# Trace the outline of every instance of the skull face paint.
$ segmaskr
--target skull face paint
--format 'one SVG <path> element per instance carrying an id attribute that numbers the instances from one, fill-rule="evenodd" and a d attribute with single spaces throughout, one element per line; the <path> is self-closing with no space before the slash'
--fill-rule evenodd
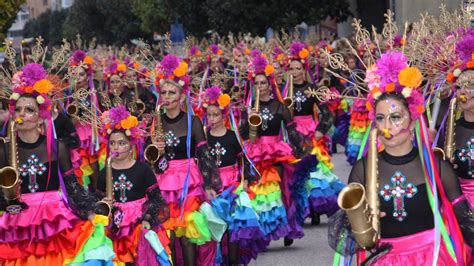
<path id="1" fill-rule="evenodd" d="M 467 70 L 460 75 L 456 82 L 457 92 L 457 96 L 460 103 L 460 106 L 463 111 L 474 111 L 474 71 L 472 70 Z"/>
<path id="2" fill-rule="evenodd" d="M 378 102 L 375 109 L 376 113 L 375 117 L 376 121 L 376 126 L 380 133 L 382 137 L 381 139 L 385 146 L 396 146 L 401 144 L 410 139 L 411 135 L 410 130 L 411 118 L 408 110 L 399 100 L 391 98 L 387 98 Z"/>

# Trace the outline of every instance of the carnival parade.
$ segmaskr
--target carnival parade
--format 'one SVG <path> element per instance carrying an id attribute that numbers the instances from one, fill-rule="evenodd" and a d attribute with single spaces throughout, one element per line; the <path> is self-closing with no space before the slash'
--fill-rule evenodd
<path id="1" fill-rule="evenodd" d="M 410 21 L 397 21 L 393 10 L 386 11 L 379 28 L 356 18 L 349 22 L 351 32 L 346 38 L 324 33 L 308 34 L 304 25 L 295 30 L 267 31 L 266 37 L 248 33 L 197 36 L 187 35 L 181 43 L 175 41 L 176 32 L 163 34 L 158 41 L 138 38 L 122 46 L 75 32 L 74 38 L 63 38 L 56 45 L 40 36 L 21 40 L 5 37 L 0 76 L 0 266 L 39 265 L 289 265 L 290 260 L 300 265 L 474 265 L 474 4 L 465 1 L 451 10 L 442 4 L 434 14 L 422 13 Z M 310 253 L 300 258 L 297 252 L 302 247 Z M 317 241 L 326 247 L 321 251 L 314 245 Z M 73 12 L 80 1 L 74 1 L 69 12 Z M 323 233 L 316 241 L 313 230 Z"/>

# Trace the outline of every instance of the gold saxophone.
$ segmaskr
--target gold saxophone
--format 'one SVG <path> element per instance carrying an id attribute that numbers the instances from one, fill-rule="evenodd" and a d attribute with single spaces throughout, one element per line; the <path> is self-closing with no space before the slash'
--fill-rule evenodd
<path id="1" fill-rule="evenodd" d="M 341 209 L 345 211 L 352 227 L 352 231 L 359 246 L 367 250 L 372 249 L 376 245 L 380 238 L 380 202 L 378 194 L 377 143 L 377 129 L 371 129 L 369 137 L 369 143 L 366 183 L 365 187 L 359 183 L 351 183 L 342 190 L 338 197 L 338 204 Z"/>
<path id="2" fill-rule="evenodd" d="M 253 141 L 257 138 L 258 128 L 261 124 L 262 124 L 263 120 L 259 112 L 260 107 L 259 109 L 260 102 L 259 104 L 260 96 L 260 89 L 256 88 L 256 95 L 255 99 L 254 108 L 255 113 L 251 115 L 248 117 L 249 127 L 249 138 L 252 142 Z"/>
<path id="3" fill-rule="evenodd" d="M 138 112 L 137 113 L 138 116 L 142 115 L 145 111 L 146 107 L 145 103 L 139 98 L 139 94 L 138 90 L 137 83 L 136 81 L 133 81 L 134 87 L 134 91 L 135 95 L 134 97 L 135 102 L 128 103 L 130 104 L 128 105 L 133 107 L 132 108 L 128 107 L 134 112 Z"/>
<path id="4" fill-rule="evenodd" d="M 3 193 L 4 198 L 7 202 L 18 201 L 20 200 L 21 190 L 20 182 L 19 173 L 17 169 L 18 167 L 17 148 L 15 127 L 15 123 L 12 119 L 8 124 L 9 132 L 9 166 L 3 167 L 0 171 L 0 187 Z M 6 143 L 5 139 L 2 140 Z"/>
<path id="5" fill-rule="evenodd" d="M 294 102 L 293 98 L 294 92 L 293 75 L 289 75 L 289 87 L 287 95 L 283 100 L 283 102 L 287 107 L 289 110 L 292 116 L 293 116 L 294 108 Z"/>
<path id="6" fill-rule="evenodd" d="M 156 107 L 155 114 L 155 133 L 152 137 L 152 144 L 148 145 L 144 151 L 144 156 L 145 160 L 152 164 L 156 163 L 159 159 L 164 153 L 164 150 L 160 150 L 157 145 L 158 142 L 162 142 L 165 140 L 165 136 L 161 118 L 161 108 L 162 104 L 160 104 Z"/>
<path id="7" fill-rule="evenodd" d="M 79 109 L 76 103 L 77 102 L 72 102 L 67 106 L 66 110 L 67 114 L 71 116 L 74 116 L 78 114 Z"/>
<path id="8" fill-rule="evenodd" d="M 112 162 L 114 155 L 113 153 L 109 153 L 109 155 L 107 158 L 105 168 L 106 173 L 105 177 L 106 191 L 106 195 L 105 199 L 108 201 L 102 200 L 97 203 L 98 207 L 98 211 L 95 212 L 98 214 L 109 216 L 111 215 L 112 207 L 109 202 L 113 202 L 114 200 L 113 183 Z"/>
<path id="9" fill-rule="evenodd" d="M 454 98 L 450 101 L 449 107 L 449 111 L 446 123 L 446 132 L 444 144 L 444 154 L 447 159 L 452 162 L 454 158 L 455 144 L 455 130 L 456 116 L 455 118 L 456 110 L 456 104 L 457 100 L 456 97 L 452 97 Z"/>

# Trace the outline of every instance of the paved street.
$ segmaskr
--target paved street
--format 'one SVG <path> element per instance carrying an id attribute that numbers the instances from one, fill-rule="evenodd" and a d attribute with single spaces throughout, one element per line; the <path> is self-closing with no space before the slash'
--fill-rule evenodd
<path id="1" fill-rule="evenodd" d="M 282 265 L 303 266 L 319 266 L 332 265 L 332 262 L 334 253 L 327 243 L 327 220 L 325 216 L 321 218 L 321 224 L 317 226 L 311 226 L 308 219 L 304 228 L 305 232 L 305 238 L 298 240 L 296 240 L 292 246 L 287 248 L 283 247 L 283 239 L 272 242 L 268 251 L 259 255 L 256 262 L 252 263 L 252 265 L 259 265 L 278 266 Z M 347 162 L 341 146 L 339 146 L 339 152 L 333 156 L 334 170 L 336 175 L 340 178 L 342 182 L 346 183 L 351 167 Z"/>

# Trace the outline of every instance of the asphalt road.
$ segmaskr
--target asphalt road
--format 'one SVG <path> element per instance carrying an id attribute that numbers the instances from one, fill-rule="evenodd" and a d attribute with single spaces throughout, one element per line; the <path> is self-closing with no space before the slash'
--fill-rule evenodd
<path id="1" fill-rule="evenodd" d="M 283 239 L 271 243 L 269 250 L 263 253 L 259 254 L 257 260 L 252 262 L 251 265 L 259 265 L 278 266 L 282 265 L 301 266 L 319 266 L 332 265 L 334 253 L 327 243 L 327 219 L 324 215 L 321 219 L 321 224 L 317 226 L 311 226 L 309 218 L 306 222 L 304 229 L 305 237 L 294 242 L 292 246 L 288 247 L 284 247 L 283 243 Z M 339 153 L 333 155 L 334 173 L 340 178 L 343 183 L 347 183 L 347 180 L 351 167 L 347 162 L 341 146 L 339 146 Z"/>

